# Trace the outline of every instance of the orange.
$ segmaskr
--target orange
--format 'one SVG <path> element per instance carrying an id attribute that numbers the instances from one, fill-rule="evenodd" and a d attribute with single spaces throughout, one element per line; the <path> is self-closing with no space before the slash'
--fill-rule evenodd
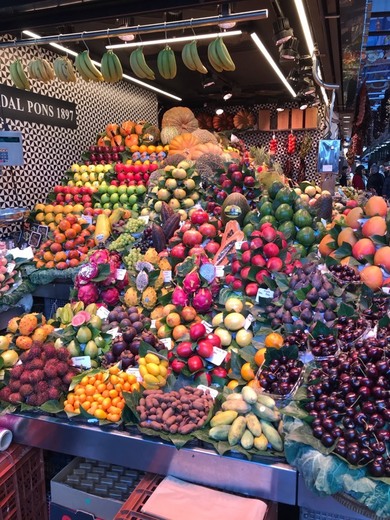
<path id="1" fill-rule="evenodd" d="M 133 153 L 139 151 L 139 146 L 137 145 L 131 145 L 130 147 L 130 151 Z"/>
<path id="2" fill-rule="evenodd" d="M 54 222 L 58 225 L 62 222 L 63 218 L 63 213 L 60 213 L 55 216 Z"/>
<path id="3" fill-rule="evenodd" d="M 46 251 L 43 256 L 43 259 L 48 262 L 48 261 L 52 261 L 54 257 L 53 258 L 53 254 L 49 251 Z"/>
<path id="4" fill-rule="evenodd" d="M 75 238 L 77 233 L 76 232 L 73 228 L 70 228 L 65 231 L 65 235 L 66 239 L 73 239 Z"/>
<path id="5" fill-rule="evenodd" d="M 254 360 L 257 366 L 261 366 L 263 364 L 265 357 L 266 348 L 260 348 L 256 353 L 254 357 Z"/>
<path id="6" fill-rule="evenodd" d="M 52 213 L 54 210 L 54 206 L 50 204 L 48 205 L 46 205 L 44 209 L 45 213 Z"/>
<path id="7" fill-rule="evenodd" d="M 234 390 L 239 384 L 237 380 L 232 379 L 232 381 L 231 379 L 227 385 L 227 389 L 228 388 L 232 390 Z"/>
<path id="8" fill-rule="evenodd" d="M 278 349 L 282 347 L 284 343 L 284 338 L 279 333 L 273 332 L 266 336 L 265 341 L 264 343 L 266 347 L 271 348 L 276 348 Z"/>
<path id="9" fill-rule="evenodd" d="M 156 146 L 152 145 L 149 145 L 147 148 L 147 153 L 151 154 L 152 153 L 156 152 Z"/>
<path id="10" fill-rule="evenodd" d="M 76 233 L 77 234 L 81 233 L 82 229 L 81 225 L 78 223 L 74 223 L 72 226 L 72 228 Z"/>
<path id="11" fill-rule="evenodd" d="M 64 231 L 68 230 L 71 226 L 70 222 L 67 220 L 61 220 L 61 221 L 58 226 L 61 231 Z"/>
<path id="12" fill-rule="evenodd" d="M 139 149 L 138 151 L 142 153 L 145 152 L 147 152 L 147 146 L 145 145 L 141 145 L 140 147 L 139 145 Z"/>
<path id="13" fill-rule="evenodd" d="M 251 366 L 250 362 L 247 362 L 243 364 L 241 368 L 241 376 L 244 380 L 249 382 L 255 378 L 255 374 Z"/>
<path id="14" fill-rule="evenodd" d="M 55 266 L 55 265 L 54 261 L 48 261 L 45 266 L 48 269 L 54 268 Z"/>

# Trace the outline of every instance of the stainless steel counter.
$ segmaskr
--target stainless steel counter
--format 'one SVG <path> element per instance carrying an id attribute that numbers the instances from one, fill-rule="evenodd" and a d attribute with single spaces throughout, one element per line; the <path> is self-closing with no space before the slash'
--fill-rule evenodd
<path id="1" fill-rule="evenodd" d="M 270 463 L 258 460 L 249 461 L 241 456 L 220 456 L 216 452 L 198 447 L 177 449 L 172 444 L 139 435 L 112 429 L 108 429 L 80 424 L 56 418 L 24 414 L 0 415 L 0 427 L 6 427 L 12 430 L 15 442 L 75 456 L 81 456 L 165 475 L 170 475 L 204 485 L 209 485 L 221 489 L 288 504 L 296 505 L 297 489 L 297 472 L 286 463 Z"/>

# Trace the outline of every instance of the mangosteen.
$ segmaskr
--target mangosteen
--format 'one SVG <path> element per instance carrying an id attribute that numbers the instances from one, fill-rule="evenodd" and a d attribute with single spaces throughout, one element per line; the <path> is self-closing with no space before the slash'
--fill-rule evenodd
<path id="1" fill-rule="evenodd" d="M 138 355 L 140 345 L 141 341 L 138 339 L 134 339 L 130 344 L 128 350 L 134 355 Z"/>
<path id="2" fill-rule="evenodd" d="M 123 311 L 122 311 L 117 314 L 118 318 L 117 321 L 121 322 L 123 320 L 128 319 L 128 317 L 127 312 Z"/>
<path id="3" fill-rule="evenodd" d="M 118 321 L 118 312 L 117 312 L 114 310 L 110 312 L 108 316 L 108 320 L 109 322 Z"/>
<path id="4" fill-rule="evenodd" d="M 144 341 L 150 345 L 153 346 L 155 346 L 157 342 L 157 339 L 155 335 L 151 332 L 147 331 L 143 331 L 141 336 L 143 341 Z"/>
<path id="5" fill-rule="evenodd" d="M 129 344 L 133 341 L 137 334 L 137 330 L 132 326 L 131 326 L 122 332 L 123 340 L 128 344 Z"/>
<path id="6" fill-rule="evenodd" d="M 122 330 L 126 329 L 131 326 L 131 321 L 127 318 L 120 320 L 119 326 Z"/>
<path id="7" fill-rule="evenodd" d="M 132 323 L 139 322 L 140 320 L 140 314 L 139 316 L 138 312 L 133 313 L 129 314 L 129 318 Z"/>
<path id="8" fill-rule="evenodd" d="M 133 306 L 131 308 L 130 306 L 127 310 L 127 311 L 129 315 L 133 313 L 137 313 L 138 315 L 138 311 L 137 307 Z"/>
<path id="9" fill-rule="evenodd" d="M 109 326 L 110 324 L 109 329 L 113 329 L 117 327 L 119 327 L 119 322 L 117 321 L 113 321 L 109 323 Z"/>
<path id="10" fill-rule="evenodd" d="M 113 343 L 111 347 L 111 351 L 113 355 L 116 359 L 118 359 L 122 352 L 126 349 L 126 345 L 124 341 L 122 340 L 121 340 Z"/>
<path id="11" fill-rule="evenodd" d="M 133 322 L 133 326 L 137 333 L 141 333 L 142 332 L 144 328 L 144 324 L 140 321 L 135 321 L 137 322 Z"/>

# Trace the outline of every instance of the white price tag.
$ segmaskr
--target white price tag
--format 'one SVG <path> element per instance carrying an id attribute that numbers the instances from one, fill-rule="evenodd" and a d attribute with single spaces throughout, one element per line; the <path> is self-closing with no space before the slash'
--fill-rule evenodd
<path id="1" fill-rule="evenodd" d="M 126 371 L 126 373 L 130 374 L 135 376 L 138 382 L 142 381 L 143 379 L 139 371 L 139 368 L 135 367 L 129 367 Z"/>
<path id="2" fill-rule="evenodd" d="M 221 365 L 228 353 L 228 352 L 218 347 L 213 347 L 213 353 L 211 357 L 205 359 L 208 361 L 217 366 Z"/>
<path id="3" fill-rule="evenodd" d="M 274 294 L 274 292 L 270 289 L 259 288 L 256 297 L 256 302 L 258 302 L 260 298 L 266 298 L 270 299 L 273 298 Z"/>
<path id="4" fill-rule="evenodd" d="M 222 265 L 220 266 L 216 266 L 216 277 L 219 278 L 224 277 L 224 266 Z"/>
<path id="5" fill-rule="evenodd" d="M 244 241 L 237 241 L 235 244 L 235 249 L 237 250 L 241 250 L 243 242 Z"/>
<path id="6" fill-rule="evenodd" d="M 127 271 L 126 269 L 117 269 L 116 272 L 116 279 L 120 281 L 124 279 L 126 275 Z"/>
<path id="7" fill-rule="evenodd" d="M 377 338 L 378 327 L 377 323 L 374 327 L 366 332 L 363 337 L 364 339 L 371 338 Z"/>
<path id="8" fill-rule="evenodd" d="M 138 219 L 142 221 L 146 224 L 150 223 L 149 222 L 149 215 L 145 215 L 143 216 L 139 216 Z"/>
<path id="9" fill-rule="evenodd" d="M 110 313 L 110 312 L 106 307 L 102 306 L 100 307 L 99 307 L 96 313 L 98 317 L 102 319 L 103 320 L 107 318 Z"/>
<path id="10" fill-rule="evenodd" d="M 118 336 L 119 334 L 119 327 L 114 327 L 116 328 L 107 331 L 106 333 L 110 335 L 114 338 Z"/>
<path id="11" fill-rule="evenodd" d="M 246 318 L 244 324 L 244 329 L 247 330 L 248 330 L 251 325 L 255 320 L 254 316 L 251 314 L 249 314 Z"/>
<path id="12" fill-rule="evenodd" d="M 160 339 L 160 340 L 168 350 L 170 350 L 174 347 L 172 347 L 172 342 L 171 338 L 162 338 L 164 339 Z"/>
<path id="13" fill-rule="evenodd" d="M 156 329 L 156 320 L 154 319 L 155 320 L 151 320 L 151 323 L 150 328 L 152 329 Z"/>
<path id="14" fill-rule="evenodd" d="M 170 270 L 164 270 L 163 273 L 163 277 L 164 283 L 170 283 L 172 280 L 172 271 Z"/>
<path id="15" fill-rule="evenodd" d="M 82 216 L 83 220 L 85 220 L 88 225 L 89 225 L 93 224 L 93 220 L 91 215 L 84 215 Z"/>
<path id="16" fill-rule="evenodd" d="M 201 323 L 205 326 L 206 330 L 206 333 L 209 334 L 213 332 L 213 328 L 211 324 L 204 320 L 202 320 Z"/>
<path id="17" fill-rule="evenodd" d="M 90 356 L 79 356 L 75 357 L 72 357 L 71 359 L 73 366 L 80 367 L 88 369 L 92 368 L 91 367 L 91 360 Z"/>
<path id="18" fill-rule="evenodd" d="M 184 225 L 185 221 L 183 219 L 181 222 L 180 220 L 179 227 L 180 228 Z"/>
<path id="19" fill-rule="evenodd" d="M 202 384 L 201 384 L 197 386 L 197 389 L 200 389 L 204 391 L 204 392 L 208 391 L 212 398 L 215 399 L 216 398 L 218 394 L 218 390 L 214 389 Z"/>
<path id="20" fill-rule="evenodd" d="M 14 269 L 16 264 L 14 262 L 10 262 L 7 266 L 7 273 L 10 274 Z"/>
<path id="21" fill-rule="evenodd" d="M 382 287 L 382 292 L 384 292 L 386 294 L 390 294 L 390 287 Z"/>

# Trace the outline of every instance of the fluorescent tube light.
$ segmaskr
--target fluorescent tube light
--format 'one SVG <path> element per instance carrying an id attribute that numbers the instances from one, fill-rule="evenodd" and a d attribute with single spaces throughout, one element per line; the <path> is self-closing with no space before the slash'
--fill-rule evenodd
<path id="1" fill-rule="evenodd" d="M 219 37 L 227 37 L 241 35 L 243 31 L 239 30 L 224 32 L 209 33 L 209 34 L 193 35 L 178 37 L 165 38 L 152 40 L 140 41 L 128 43 L 112 44 L 106 46 L 107 49 L 133 48 L 142 46 L 161 45 L 172 43 L 193 41 L 194 40 L 204 40 L 211 39 Z"/>
<path id="2" fill-rule="evenodd" d="M 276 73 L 280 79 L 289 91 L 294 98 L 298 95 L 296 93 L 293 89 L 272 57 L 269 53 L 264 45 L 256 33 L 251 33 L 251 37 L 257 46 L 260 51 L 269 63 Z"/>
<path id="3" fill-rule="evenodd" d="M 309 25 L 308 19 L 306 13 L 302 0 L 295 0 L 295 4 L 301 24 L 307 46 L 310 56 L 312 56 L 315 48 L 314 43 Z"/>
<path id="4" fill-rule="evenodd" d="M 131 82 L 139 85 L 146 89 L 151 90 L 164 96 L 169 97 L 178 101 L 182 101 L 182 98 L 163 90 L 146 83 L 138 79 L 123 73 L 123 78 Z M 49 45 L 52 47 L 62 51 L 68 54 L 76 57 L 78 53 L 68 48 L 63 46 L 56 43 L 50 43 Z M 28 30 L 24 30 L 23 33 L 33 38 L 40 38 L 40 36 Z M 101 67 L 101 63 L 94 60 L 92 61 L 96 67 Z"/>

